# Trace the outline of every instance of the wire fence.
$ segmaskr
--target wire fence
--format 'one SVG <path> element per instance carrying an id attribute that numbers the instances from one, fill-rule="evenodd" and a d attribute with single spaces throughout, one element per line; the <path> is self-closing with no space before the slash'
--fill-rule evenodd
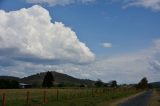
<path id="1" fill-rule="evenodd" d="M 0 100 L 1 103 L 2 101 L 2 106 L 41 106 L 44 104 L 55 101 L 56 102 L 60 102 L 65 100 L 69 100 L 83 98 L 91 97 L 95 97 L 103 95 L 107 95 L 109 96 L 115 94 L 116 94 L 119 92 L 130 92 L 135 91 L 135 89 L 131 89 L 127 88 L 119 89 L 97 88 L 88 88 L 84 89 L 80 88 L 75 88 L 77 89 L 16 89 L 0 90 L 0 93 L 2 96 Z"/>

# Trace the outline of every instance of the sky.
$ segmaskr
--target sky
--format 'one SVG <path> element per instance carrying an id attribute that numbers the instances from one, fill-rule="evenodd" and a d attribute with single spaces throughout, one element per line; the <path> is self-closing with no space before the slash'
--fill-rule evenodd
<path id="1" fill-rule="evenodd" d="M 23 77 L 37 73 L 51 70 L 68 74 L 80 78 L 84 78 L 96 80 L 100 79 L 105 82 L 112 80 L 116 80 L 120 83 L 135 83 L 144 77 L 148 78 L 149 82 L 160 81 L 160 0 L 0 0 L 0 75 L 8 75 L 12 76 Z"/>

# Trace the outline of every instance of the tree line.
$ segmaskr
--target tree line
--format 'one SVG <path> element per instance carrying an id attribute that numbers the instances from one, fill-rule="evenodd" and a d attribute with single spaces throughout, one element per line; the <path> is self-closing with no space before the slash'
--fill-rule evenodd
<path id="1" fill-rule="evenodd" d="M 54 86 L 53 82 L 55 81 L 54 76 L 51 74 L 53 73 L 48 71 L 45 76 L 43 80 L 42 87 L 46 87 L 49 88 Z M 108 82 L 110 83 L 106 83 L 102 82 L 99 78 L 94 84 L 94 86 L 99 87 L 110 87 L 114 88 L 118 87 L 117 81 L 115 80 Z M 148 84 L 148 81 L 146 77 L 142 78 L 142 80 L 140 80 L 140 82 L 134 86 L 138 89 L 144 89 L 151 88 L 151 85 Z M 83 84 L 81 84 L 80 87 L 85 87 L 85 85 Z"/>
<path id="2" fill-rule="evenodd" d="M 15 80 L 4 79 L 0 79 L 0 89 L 12 89 L 19 88 L 19 82 Z"/>
<path id="3" fill-rule="evenodd" d="M 6 89 L 19 88 L 20 86 L 18 81 L 14 80 L 4 79 L 0 79 L 0 89 Z M 54 85 L 55 78 L 54 77 L 52 74 L 53 73 L 48 71 L 44 77 L 42 84 L 42 87 L 47 88 L 53 87 Z M 99 78 L 97 81 L 96 80 L 93 86 L 98 87 L 110 87 L 114 88 L 118 87 L 117 81 L 115 80 L 108 82 L 110 83 L 106 83 L 102 82 Z M 133 87 L 136 87 L 138 89 L 144 89 L 151 88 L 151 85 L 148 84 L 148 81 L 146 77 L 144 77 L 144 78 L 140 80 L 140 82 Z M 63 84 L 59 84 L 58 87 L 64 87 L 64 86 Z M 84 86 L 86 85 L 83 84 L 79 85 L 79 87 L 86 87 Z"/>

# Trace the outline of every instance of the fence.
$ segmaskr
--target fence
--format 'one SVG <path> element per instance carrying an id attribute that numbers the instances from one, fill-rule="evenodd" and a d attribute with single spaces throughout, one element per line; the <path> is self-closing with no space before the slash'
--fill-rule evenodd
<path id="1" fill-rule="evenodd" d="M 98 88 L 99 89 L 95 88 L 85 89 L 80 88 L 76 89 L 44 89 L 46 90 L 40 89 L 25 89 L 7 90 L 1 90 L 0 93 L 2 93 L 2 96 L 1 100 L 0 101 L 2 101 L 2 106 L 8 106 L 8 104 L 12 106 L 12 105 L 19 106 L 34 106 L 36 105 L 40 106 L 49 102 L 57 101 L 70 100 L 77 98 L 81 98 L 94 97 L 104 95 L 109 95 L 113 93 L 120 92 L 125 92 L 131 90 L 129 89 L 114 89 Z M 5 92 L 7 93 L 3 93 L 1 92 Z M 133 91 L 132 89 L 131 91 Z M 18 105 L 15 105 L 16 104 Z"/>

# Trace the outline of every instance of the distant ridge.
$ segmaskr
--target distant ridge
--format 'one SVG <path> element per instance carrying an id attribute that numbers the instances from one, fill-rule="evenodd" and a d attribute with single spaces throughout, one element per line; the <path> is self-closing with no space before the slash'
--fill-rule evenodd
<path id="1" fill-rule="evenodd" d="M 21 78 L 10 76 L 0 76 L 0 79 L 6 79 L 11 80 L 15 80 L 19 81 L 20 79 Z"/>
<path id="2" fill-rule="evenodd" d="M 160 88 L 160 82 L 153 82 L 149 84 L 153 85 L 151 86 L 155 88 Z"/>
<path id="3" fill-rule="evenodd" d="M 53 71 L 51 71 L 55 79 L 56 84 L 57 83 L 61 83 L 61 84 L 73 86 L 74 85 L 78 86 L 82 84 L 89 85 L 87 86 L 91 86 L 96 82 L 88 79 L 80 79 L 70 76 L 66 74 L 61 73 Z M 31 84 L 36 87 L 40 87 L 42 85 L 43 79 L 46 73 L 47 72 L 40 72 L 42 73 L 38 73 L 27 77 L 21 78 L 9 76 L 0 76 L 0 79 L 5 79 L 16 80 L 23 83 Z"/>

